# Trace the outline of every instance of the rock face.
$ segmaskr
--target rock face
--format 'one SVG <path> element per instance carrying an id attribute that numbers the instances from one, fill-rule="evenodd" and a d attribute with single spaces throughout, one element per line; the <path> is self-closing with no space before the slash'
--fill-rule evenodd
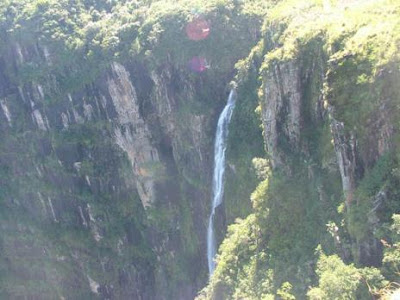
<path id="1" fill-rule="evenodd" d="M 284 163 L 284 158 L 280 150 L 285 147 L 289 148 L 292 147 L 299 148 L 301 125 L 302 121 L 301 108 L 302 110 L 301 85 L 301 77 L 299 68 L 295 61 L 280 65 L 275 65 L 273 69 L 267 75 L 265 79 L 264 90 L 264 102 L 262 102 L 262 119 L 264 130 L 264 137 L 266 144 L 267 151 L 271 156 L 271 162 L 273 167 L 282 166 Z"/>
<path id="2" fill-rule="evenodd" d="M 380 222 L 378 211 L 387 203 L 387 184 L 383 179 L 374 194 L 365 195 L 363 182 L 385 156 L 389 156 L 393 149 L 394 131 L 394 118 L 391 108 L 396 95 L 386 96 L 378 95 L 374 101 L 377 109 L 369 114 L 368 120 L 358 120 L 363 128 L 352 127 L 347 124 L 344 116 L 336 112 L 336 97 L 340 97 L 341 93 L 346 94 L 345 90 L 332 92 L 330 84 L 338 79 L 327 73 L 328 66 L 317 54 L 312 58 L 306 58 L 304 52 L 296 58 L 286 61 L 272 63 L 263 77 L 263 95 L 261 99 L 262 119 L 266 148 L 272 167 L 284 171 L 289 177 L 296 165 L 303 164 L 308 165 L 309 171 L 308 175 L 311 182 L 323 173 L 340 175 L 345 206 L 348 214 L 348 223 L 350 234 L 354 235 L 353 248 L 353 255 L 358 262 L 367 265 L 377 265 L 380 261 L 382 246 L 372 233 Z M 355 214 L 363 214 L 366 221 L 364 236 L 351 228 Z M 319 153 L 327 145 L 315 144 L 319 139 L 333 144 L 333 152 Z M 322 196 L 327 186 L 320 185 L 315 187 Z M 331 129 L 323 133 L 319 132 L 325 126 Z M 323 160 L 329 160 L 329 164 L 324 166 Z M 371 207 L 366 211 L 361 211 L 363 207 Z M 320 175 L 315 175 L 317 169 Z"/>
<path id="3" fill-rule="evenodd" d="M 150 166 L 154 164 L 160 163 L 157 150 L 151 144 L 151 134 L 139 112 L 139 107 L 137 95 L 131 82 L 129 74 L 123 66 L 117 63 L 112 63 L 112 74 L 107 81 L 108 90 L 117 114 L 117 125 L 114 129 L 115 142 L 126 152 L 131 163 L 135 178 L 138 192 L 144 207 L 151 206 L 151 201 L 155 201 L 154 180 L 146 169 L 146 166 Z"/>
<path id="4" fill-rule="evenodd" d="M 330 115 L 331 119 L 331 123 L 330 125 L 335 147 L 335 151 L 337 159 L 337 163 L 339 167 L 341 177 L 343 190 L 346 201 L 345 201 L 347 208 L 349 208 L 353 199 L 354 195 L 355 185 L 355 180 L 356 172 L 355 174 L 356 162 L 356 142 L 353 136 L 347 136 L 344 131 L 344 124 L 334 119 L 331 111 Z"/>
<path id="5" fill-rule="evenodd" d="M 1 201 L 2 211 L 9 218 L 1 218 L 0 227 L 4 235 L 1 242 L 2 254 L 1 258 L 12 275 L 6 278 L 7 286 L 17 287 L 19 295 L 39 300 L 43 294 L 53 298 L 89 298 L 93 295 L 109 299 L 191 299 L 206 281 L 205 223 L 209 201 L 210 166 L 212 159 L 212 135 L 216 114 L 209 109 L 201 113 L 188 111 L 190 106 L 186 99 L 193 99 L 197 86 L 182 76 L 177 78 L 178 71 L 170 66 L 152 74 L 136 61 L 125 65 L 115 62 L 77 90 L 62 91 L 59 82 L 63 79 L 49 73 L 40 84 L 30 81 L 12 82 L 10 69 L 17 75 L 24 64 L 39 57 L 44 64 L 52 64 L 53 56 L 50 49 L 16 43 L 9 57 L 2 57 L 0 67 L 1 78 L 6 78 L 0 84 L 0 122 L 2 143 L 0 147 Z M 11 281 L 17 278 L 32 284 L 34 288 Z M 8 289 L 3 296 L 12 298 L 18 292 Z M 198 267 L 186 268 L 190 264 Z"/>
<path id="6" fill-rule="evenodd" d="M 276 41 L 286 28 L 265 23 L 262 40 L 251 53 L 249 48 L 260 36 L 261 15 L 251 6 L 236 0 L 225 6 L 218 2 L 206 7 L 204 14 L 209 14 L 211 30 L 206 40 L 194 42 L 184 34 L 184 24 L 199 14 L 182 2 L 182 7 L 144 4 L 119 5 L 114 1 L 100 1 L 94 9 L 71 3 L 62 8 L 45 1 L 16 15 L 16 7 L 13 2 L 0 22 L 6 40 L 0 46 L 0 298 L 59 299 L 192 299 L 207 280 L 205 238 L 210 199 L 213 139 L 218 112 L 227 97 L 227 83 L 232 79 L 235 62 L 239 69 L 254 59 L 245 73 L 257 68 L 242 87 L 243 93 L 256 94 L 262 72 L 261 114 L 266 150 L 276 176 L 274 200 L 259 199 L 260 208 L 270 212 L 269 222 L 276 220 L 276 231 L 265 234 L 274 242 L 268 248 L 290 248 L 293 243 L 279 243 L 282 232 L 292 241 L 322 224 L 315 232 L 326 232 L 324 214 L 327 206 L 337 217 L 337 204 L 345 200 L 345 213 L 355 262 L 374 264 L 381 251 L 381 244 L 372 234 L 382 215 L 381 208 L 394 198 L 389 179 L 398 175 L 398 168 L 387 167 L 393 160 L 387 159 L 395 149 L 399 94 L 393 88 L 399 81 L 398 68 L 377 68 L 371 76 L 371 65 L 363 66 L 349 53 L 337 53 L 331 60 L 326 57 L 337 45 L 324 45 L 319 36 L 296 39 L 287 56 L 279 57 L 284 52 L 268 53 L 275 47 L 285 47 Z M 228 160 L 232 188 L 229 220 L 246 216 L 251 210 L 248 188 L 257 181 L 247 185 L 251 158 L 242 156 L 264 156 L 262 150 L 252 152 L 253 140 L 259 139 L 258 121 L 240 123 L 232 133 L 247 138 L 235 151 L 238 162 Z M 239 96 L 240 120 L 255 118 L 253 105 L 241 101 Z M 207 60 L 208 65 L 195 75 L 185 68 L 191 60 Z M 365 227 L 350 228 L 360 216 L 369 222 Z M 373 108 L 363 106 L 358 95 L 375 98 L 366 102 Z M 279 212 L 284 210 L 292 217 L 281 220 Z M 315 249 L 316 234 L 308 245 L 299 245 Z M 353 86 L 370 89 L 369 93 L 359 93 Z M 381 82 L 372 87 L 368 75 Z M 368 175 L 378 183 L 369 188 Z M 219 206 L 216 213 L 223 216 L 225 207 Z M 215 222 L 224 227 L 225 217 Z M 238 61 L 250 53 L 251 60 Z M 354 118 L 348 113 L 354 111 L 361 115 Z M 353 84 L 346 84 L 348 78 L 355 78 Z M 286 194 L 285 185 L 294 185 Z M 247 197 L 247 203 L 234 206 Z M 107 29 L 115 19 L 117 26 Z M 94 21 L 87 27 L 87 17 Z M 350 107 L 355 102 L 362 108 Z M 299 278 L 304 279 L 298 267 Z M 312 264 L 307 261 L 306 271 Z M 304 281 L 302 287 L 311 285 Z"/>

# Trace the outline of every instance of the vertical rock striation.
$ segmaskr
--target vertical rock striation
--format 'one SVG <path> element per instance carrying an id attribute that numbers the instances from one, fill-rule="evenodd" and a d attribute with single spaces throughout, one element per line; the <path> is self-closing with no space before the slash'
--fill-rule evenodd
<path id="1" fill-rule="evenodd" d="M 26 64 L 38 59 L 49 65 L 56 59 L 50 47 L 15 43 L 9 57 L 1 59 L 0 69 L 1 77 L 8 79 L 0 84 L 0 120 L 2 144 L 0 148 L 1 175 L 4 179 L 0 196 L 5 210 L 16 218 L 14 224 L 1 218 L 0 226 L 5 233 L 2 246 L 5 251 L 2 259 L 6 259 L 13 274 L 10 278 L 19 278 L 25 273 L 28 280 L 38 287 L 34 274 L 38 272 L 42 274 L 43 289 L 21 289 L 21 294 L 38 300 L 40 296 L 88 298 L 94 293 L 106 298 L 135 299 L 187 299 L 193 297 L 206 279 L 205 244 L 206 217 L 209 195 L 208 188 L 212 129 L 214 114 L 187 111 L 189 107 L 184 98 L 193 103 L 196 86 L 189 80 L 175 75 L 182 71 L 167 67 L 159 73 L 150 73 L 136 62 L 125 65 L 116 62 L 78 89 L 64 91 L 60 83 L 63 79 L 49 73 L 42 81 L 12 82 L 10 68 L 18 75 Z M 35 257 L 13 250 L 15 243 L 36 253 Z M 28 234 L 36 237 L 40 231 L 41 238 L 36 239 L 35 245 L 25 238 Z M 32 259 L 42 262 L 34 267 L 29 267 Z M 197 266 L 194 270 L 184 267 L 194 262 Z M 62 244 L 61 250 L 56 247 Z"/>
<path id="2" fill-rule="evenodd" d="M 150 206 L 151 202 L 155 200 L 154 184 L 154 180 L 146 169 L 146 167 L 154 163 L 159 163 L 158 151 L 151 144 L 151 135 L 149 130 L 139 112 L 138 98 L 135 90 L 131 83 L 129 74 L 123 66 L 117 63 L 113 63 L 111 68 L 112 70 L 112 75 L 107 81 L 108 90 L 118 117 L 115 122 L 114 134 L 116 143 L 126 152 L 131 163 L 134 174 L 138 192 L 144 207 Z"/>
<path id="3" fill-rule="evenodd" d="M 300 150 L 300 133 L 302 129 L 302 117 L 301 113 L 302 107 L 301 84 L 302 80 L 299 67 L 297 61 L 291 61 L 287 63 L 274 65 L 264 78 L 263 90 L 264 94 L 262 103 L 262 119 L 266 149 L 271 158 L 271 163 L 273 167 L 283 167 L 285 163 L 285 151 L 292 150 Z"/>

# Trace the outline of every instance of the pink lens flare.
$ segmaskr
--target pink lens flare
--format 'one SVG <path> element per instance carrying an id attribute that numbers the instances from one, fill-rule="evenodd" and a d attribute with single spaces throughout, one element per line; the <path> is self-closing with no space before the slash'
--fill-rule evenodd
<path id="1" fill-rule="evenodd" d="M 193 57 L 189 62 L 188 66 L 192 71 L 200 73 L 206 70 L 208 67 L 206 59 L 203 57 Z"/>
<path id="2" fill-rule="evenodd" d="M 201 17 L 197 17 L 187 24 L 185 30 L 187 35 L 189 39 L 195 41 L 199 41 L 204 39 L 207 38 L 210 32 L 210 27 L 208 22 L 202 18 Z"/>

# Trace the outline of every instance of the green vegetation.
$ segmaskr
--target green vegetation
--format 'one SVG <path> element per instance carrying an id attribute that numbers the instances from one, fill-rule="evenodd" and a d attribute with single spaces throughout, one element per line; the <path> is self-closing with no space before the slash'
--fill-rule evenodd
<path id="1" fill-rule="evenodd" d="M 57 298 L 90 299 L 97 296 L 90 289 L 91 279 L 99 283 L 102 296 L 115 299 L 136 298 L 153 299 L 153 290 L 170 299 L 185 297 L 204 284 L 207 276 L 201 255 L 208 202 L 209 176 L 207 170 L 196 170 L 213 162 L 205 149 L 212 149 L 213 124 L 226 98 L 229 82 L 234 79 L 239 98 L 229 130 L 224 211 L 229 225 L 217 257 L 217 268 L 208 285 L 199 294 L 198 299 L 367 299 L 388 297 L 400 283 L 400 171 L 399 167 L 400 91 L 400 3 L 395 0 L 355 1 L 321 0 L 209 0 L 3 0 L 0 4 L 0 100 L 11 112 L 11 126 L 2 105 L 0 109 L 0 277 L 0 298 Z M 153 206 L 144 210 L 128 157 L 122 153 L 113 140 L 115 112 L 102 90 L 110 75 L 111 62 L 121 62 L 130 73 L 138 95 L 139 109 L 161 161 L 140 164 L 148 179 L 155 180 L 157 199 Z M 193 41 L 186 35 L 186 25 L 199 18 L 206 20 L 210 30 L 207 38 Z M 188 65 L 193 57 L 205 57 L 205 72 L 192 72 Z M 266 125 L 276 121 L 276 140 L 271 147 Z M 344 193 L 341 178 L 346 171 L 351 179 L 350 191 Z M 33 110 L 39 113 L 46 128 L 35 129 Z M 90 104 L 94 116 L 85 116 L 85 104 Z M 343 126 L 343 132 L 334 132 L 333 121 Z M 341 163 L 354 164 L 344 172 Z"/>
<path id="2" fill-rule="evenodd" d="M 20 83 L 43 80 L 50 73 L 55 73 L 61 87 L 69 92 L 78 90 L 91 81 L 114 60 L 121 61 L 139 60 L 152 70 L 169 64 L 184 70 L 192 57 L 203 56 L 212 67 L 209 71 L 215 79 L 229 72 L 237 59 L 244 57 L 254 39 L 246 31 L 256 31 L 260 20 L 260 9 L 251 8 L 250 4 L 241 4 L 226 0 L 207 1 L 206 6 L 203 2 L 189 1 L 106 1 L 64 0 L 60 1 L 50 0 L 41 1 L 35 0 L 22 0 L 18 1 L 6 1 L 0 4 L 0 30 L 6 33 L 0 49 L 4 51 L 16 42 L 32 47 L 39 40 L 39 47 L 46 47 L 52 64 L 43 64 L 39 56 L 22 63 L 14 79 Z M 185 33 L 186 24 L 199 16 L 206 18 L 210 25 L 210 38 L 195 43 L 188 38 Z"/>
<path id="3" fill-rule="evenodd" d="M 237 60 L 245 56 L 255 41 L 262 14 L 257 0 L 244 3 L 226 0 L 208 1 L 186 1 L 32 0 L 8 0 L 0 2 L 0 74 L 8 79 L 0 85 L 1 98 L 6 97 L 15 124 L 4 133 L 0 147 L 1 204 L 24 225 L 24 218 L 32 219 L 31 227 L 44 234 L 39 243 L 56 257 L 65 257 L 65 262 L 54 261 L 46 270 L 45 276 L 55 273 L 55 283 L 45 282 L 50 290 L 53 285 L 56 291 L 41 291 L 51 298 L 65 297 L 72 286 L 76 294 L 67 295 L 77 299 L 91 299 L 87 275 L 100 284 L 103 294 L 110 292 L 117 298 L 136 298 L 130 294 L 137 290 L 146 298 L 152 298 L 154 286 L 171 298 L 175 297 L 181 286 L 200 286 L 207 276 L 204 270 L 191 270 L 192 262 L 198 258 L 201 244 L 197 237 L 202 233 L 194 219 L 198 210 L 205 210 L 205 204 L 193 206 L 193 200 L 204 196 L 207 184 L 205 176 L 188 163 L 189 154 L 196 150 L 186 135 L 179 138 L 178 150 L 174 148 L 177 170 L 173 170 L 167 157 L 168 163 L 146 163 L 140 166 L 147 171 L 148 177 L 156 181 L 161 194 L 169 189 L 176 190 L 165 203 L 157 203 L 155 208 L 144 212 L 134 182 L 130 163 L 113 142 L 112 107 L 108 104 L 100 103 L 98 87 L 106 80 L 111 62 L 117 61 L 129 68 L 139 68 L 141 77 L 131 72 L 140 100 L 141 109 L 152 132 L 154 145 L 164 144 L 166 139 L 157 118 L 163 117 L 155 114 L 155 102 L 165 100 L 158 95 L 159 91 L 147 86 L 144 77 L 158 76 L 179 108 L 173 113 L 178 131 L 188 135 L 187 130 L 195 117 L 207 126 L 226 97 L 220 97 Z M 199 17 L 206 19 L 210 26 L 210 34 L 207 39 L 195 42 L 190 40 L 185 33 L 185 25 Z M 1 287 L 5 298 L 14 296 L 31 297 L 42 292 L 19 285 L 17 292 L 10 281 L 20 273 L 4 273 L 4 283 Z M 21 104 L 22 100 L 34 106 L 51 126 L 47 132 L 37 132 L 32 128 L 31 115 Z M 205 56 L 209 68 L 204 75 L 188 71 L 188 62 L 195 56 Z M 30 265 L 23 256 L 7 254 L 12 263 L 9 269 Z M 92 117 L 82 116 L 82 104 L 79 97 L 95 111 Z M 4 240 L 5 247 L 11 247 L 12 241 Z M 20 203 L 27 211 L 20 214 Z M 64 112 L 63 124 L 59 119 Z M 173 248 L 167 245 L 176 242 Z"/>
<path id="4" fill-rule="evenodd" d="M 347 265 L 336 255 L 326 256 L 320 249 L 317 271 L 319 279 L 319 286 L 311 289 L 308 293 L 309 299 L 366 299 L 371 298 L 373 294 L 376 297 L 382 297 L 382 299 L 393 299 L 389 296 L 395 292 L 398 287 L 400 254 L 400 250 L 398 242 L 400 237 L 399 225 L 400 221 L 399 215 L 393 215 L 393 223 L 390 228 L 390 238 L 393 240 L 392 245 L 384 241 L 385 251 L 384 249 L 383 265 L 381 270 L 374 268 L 356 268 L 353 264 Z M 391 281 L 391 284 L 385 279 L 383 275 Z"/>
<path id="5" fill-rule="evenodd" d="M 319 279 L 319 287 L 311 289 L 308 293 L 309 298 L 314 300 L 323 299 L 367 299 L 371 297 L 371 294 L 376 294 L 379 288 L 383 288 L 386 283 L 383 278 L 378 269 L 372 268 L 366 268 L 358 269 L 352 265 L 345 265 L 337 255 L 327 256 L 322 252 L 318 261 L 317 272 Z"/>
<path id="6" fill-rule="evenodd" d="M 154 259 L 152 250 L 143 235 L 147 225 L 144 216 L 139 197 L 135 191 L 121 185 L 120 189 L 127 189 L 124 194 L 115 195 L 107 183 L 101 191 L 94 188 L 102 181 L 117 184 L 123 184 L 122 178 L 132 177 L 132 170 L 123 166 L 127 164 L 127 160 L 111 141 L 103 139 L 102 127 L 94 123 L 90 129 L 87 124 L 84 130 L 71 129 L 68 135 L 66 132 L 57 136 L 49 153 L 43 153 L 43 147 L 51 141 L 44 141 L 44 137 L 34 133 L 23 136 L 14 136 L 14 140 L 6 138 L 1 147 L 2 158 L 12 149 L 18 152 L 19 146 L 31 140 L 31 149 L 26 149 L 25 156 L 19 156 L 19 161 L 10 156 L 8 162 L 2 162 L 1 191 L 0 200 L 1 212 L 1 223 L 4 229 L 1 239 L 3 267 L 0 275 L 1 285 L 0 294 L 1 298 L 24 297 L 39 297 L 58 298 L 66 294 L 76 299 L 93 298 L 88 286 L 88 275 L 102 285 L 121 287 L 119 280 L 121 269 L 134 270 L 147 273 L 150 279 L 154 268 Z M 76 155 L 78 147 L 83 151 L 90 151 L 93 159 L 82 162 L 79 172 L 82 177 L 78 179 L 73 165 L 67 165 L 61 169 L 58 156 L 63 157 L 65 164 Z M 10 164 L 22 164 L 27 171 L 17 169 L 19 176 L 9 175 L 10 169 L 15 171 Z M 72 186 L 66 183 L 76 180 L 83 180 L 87 175 L 92 185 L 78 184 Z M 101 264 L 111 259 L 113 263 L 107 267 L 108 273 L 101 271 Z M 96 242 L 95 229 L 102 236 L 100 241 Z M 122 288 L 117 288 L 120 297 L 125 297 Z M 14 206 L 11 199 L 18 199 L 20 205 Z M 37 170 L 45 174 L 45 178 L 36 175 Z M 81 262 L 81 268 L 76 263 L 77 258 Z M 82 215 L 73 208 L 80 208 Z M 93 220 L 87 214 L 92 214 Z M 84 134 L 91 131 L 91 135 Z"/>
<path id="7" fill-rule="evenodd" d="M 259 84 L 256 65 L 255 65 L 247 71 L 246 77 L 242 78 L 238 78 L 238 85 L 237 89 L 238 97 L 236 105 L 229 128 L 229 133 L 227 151 L 227 161 L 225 191 L 225 198 L 230 200 L 225 202 L 226 214 L 228 223 L 233 223 L 236 217 L 245 218 L 251 211 L 251 203 L 249 197 L 250 193 L 254 190 L 258 182 L 256 174 L 252 164 L 253 157 L 261 157 L 264 153 L 261 124 L 259 117 L 256 113 L 256 109 L 258 105 L 258 97 L 257 93 Z"/>
<path id="8" fill-rule="evenodd" d="M 309 264 L 313 259 L 314 248 L 321 242 L 327 250 L 333 251 L 334 247 L 325 226 L 324 221 L 335 218 L 334 209 L 335 203 L 321 202 L 317 193 L 313 189 L 315 182 L 310 183 L 306 173 L 307 167 L 300 166 L 291 177 L 275 171 L 271 171 L 267 159 L 255 159 L 254 162 L 259 178 L 263 180 L 258 186 L 251 197 L 254 212 L 245 219 L 229 227 L 228 236 L 219 248 L 218 265 L 209 286 L 204 292 L 207 297 L 216 297 L 238 299 L 273 299 L 274 294 L 280 293 L 289 299 L 291 294 L 299 295 L 303 293 L 302 288 L 311 284 L 312 275 Z M 294 286 L 289 290 L 287 281 L 291 282 Z"/>
<path id="9" fill-rule="evenodd" d="M 255 160 L 262 181 L 252 195 L 252 211 L 246 219 L 230 226 L 227 235 L 219 250 L 217 268 L 207 288 L 200 294 L 199 299 L 272 299 L 276 297 L 280 299 L 368 299 L 378 295 L 387 295 L 399 282 L 399 274 L 395 266 L 397 247 L 389 244 L 383 254 L 371 244 L 391 239 L 389 231 L 392 213 L 399 213 L 398 198 L 397 156 L 391 149 L 398 149 L 397 136 L 388 147 L 375 145 L 386 125 L 398 129 L 399 123 L 398 115 L 399 93 L 395 83 L 399 78 L 400 7 L 396 1 L 357 1 L 346 3 L 335 1 L 279 1 L 267 9 L 260 42 L 254 47 L 247 58 L 236 64 L 240 84 L 253 77 L 250 96 L 258 85 L 260 106 L 266 106 L 265 89 L 270 88 L 268 79 L 283 76 L 278 70 L 294 65 L 299 73 L 282 79 L 289 81 L 300 75 L 302 125 L 299 147 L 292 144 L 285 119 L 290 107 L 284 107 L 278 123 L 278 154 L 284 165 L 270 171 L 267 161 Z M 344 210 L 344 196 L 342 192 L 339 171 L 330 124 L 332 117 L 344 124 L 344 135 L 358 140 L 356 159 L 354 199 L 349 210 Z M 321 102 L 331 116 L 318 115 L 318 107 Z M 279 100 L 284 106 L 290 95 L 279 95 Z M 247 131 L 250 114 L 239 128 Z M 235 151 L 240 142 L 234 141 L 230 151 Z M 368 251 L 373 252 L 374 258 L 368 258 Z M 277 88 L 285 89 L 286 81 Z M 233 132 L 240 136 L 233 123 Z M 384 264 L 393 260 L 391 267 Z M 246 182 L 252 182 L 247 174 Z M 318 246 L 318 254 L 313 253 Z"/>

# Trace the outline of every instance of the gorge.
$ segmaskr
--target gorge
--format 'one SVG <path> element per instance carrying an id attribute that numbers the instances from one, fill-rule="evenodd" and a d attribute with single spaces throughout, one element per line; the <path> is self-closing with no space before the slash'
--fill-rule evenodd
<path id="1" fill-rule="evenodd" d="M 396 299 L 400 282 L 400 174 L 399 163 L 400 89 L 400 4 L 393 0 L 310 1 L 302 0 L 161 0 L 5 0 L 0 2 L 0 299 L 198 299 Z"/>

